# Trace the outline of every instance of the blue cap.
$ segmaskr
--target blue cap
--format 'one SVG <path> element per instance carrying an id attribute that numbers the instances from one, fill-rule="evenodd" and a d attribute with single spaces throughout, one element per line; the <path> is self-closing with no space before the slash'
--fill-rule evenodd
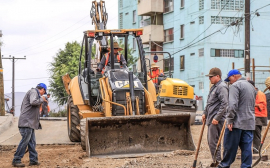
<path id="1" fill-rule="evenodd" d="M 240 74 L 241 75 L 240 71 L 236 69 L 232 69 L 234 70 L 230 70 L 228 74 L 226 79 L 224 80 L 227 82 L 231 81 L 229 79 L 229 77 L 230 77 L 234 75 L 236 75 Z"/>
<path id="2" fill-rule="evenodd" d="M 47 86 L 43 83 L 39 83 L 37 86 L 41 87 L 45 89 L 45 94 L 47 94 L 46 89 L 47 91 Z"/>

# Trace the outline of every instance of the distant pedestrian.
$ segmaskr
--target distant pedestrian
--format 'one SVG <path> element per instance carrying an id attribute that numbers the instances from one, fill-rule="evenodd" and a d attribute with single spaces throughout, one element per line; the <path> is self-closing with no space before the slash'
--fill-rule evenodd
<path id="1" fill-rule="evenodd" d="M 246 79 L 242 77 L 241 73 L 236 69 L 232 69 L 234 70 L 229 71 L 228 75 L 225 81 L 230 82 L 231 85 L 229 89 L 229 103 L 226 118 L 227 123 L 227 127 L 225 131 L 224 140 L 224 146 L 223 159 L 219 165 L 219 168 L 229 168 L 234 161 L 237 153 L 238 147 L 239 146 L 241 150 L 241 168 L 250 168 L 252 163 L 252 150 L 251 152 L 253 137 L 253 132 L 255 129 L 255 117 L 254 113 L 255 104 L 256 92 L 254 88 Z"/>
<path id="2" fill-rule="evenodd" d="M 41 117 L 48 117 L 49 109 L 48 111 L 48 106 L 49 102 L 50 94 L 47 94 L 47 96 L 44 96 L 46 100 L 43 102 L 41 110 Z"/>
<path id="3" fill-rule="evenodd" d="M 15 167 L 22 167 L 26 166 L 21 161 L 25 153 L 27 147 L 28 147 L 29 153 L 29 157 L 30 161 L 29 166 L 34 165 L 39 165 L 38 158 L 38 154 L 35 148 L 36 148 L 36 144 L 35 131 L 33 130 L 41 129 L 41 125 L 39 119 L 39 109 L 41 105 L 45 100 L 45 99 L 46 98 L 41 95 L 46 94 L 47 86 L 43 83 L 39 83 L 36 87 L 29 90 L 26 94 L 23 100 L 21 107 L 21 113 L 19 119 L 18 125 L 20 133 L 22 137 L 22 138 L 18 146 L 13 158 L 12 165 Z"/>
<path id="4" fill-rule="evenodd" d="M 253 152 L 254 154 L 258 154 L 259 152 L 259 147 L 261 143 L 261 136 L 262 126 L 267 126 L 267 110 L 266 97 L 264 93 L 259 90 L 255 92 L 257 92 L 255 103 L 255 121 L 256 127 L 255 125 L 255 130 L 253 133 L 254 138 L 253 139 Z M 254 81 L 249 80 L 248 82 L 251 83 L 256 89 Z"/>
<path id="5" fill-rule="evenodd" d="M 207 104 L 204 111 L 202 116 L 202 120 L 205 121 L 206 119 L 206 124 L 208 127 L 207 137 L 208 143 L 212 157 L 213 159 L 217 159 L 218 162 L 222 161 L 221 160 L 221 147 L 219 147 L 217 153 L 216 158 L 214 158 L 215 149 L 218 142 L 221 131 L 225 120 L 225 116 L 226 110 L 228 103 L 228 88 L 226 84 L 222 81 L 221 76 L 222 74 L 220 69 L 218 68 L 212 68 L 207 76 L 208 76 L 210 81 L 213 85 L 210 90 L 208 95 Z"/>

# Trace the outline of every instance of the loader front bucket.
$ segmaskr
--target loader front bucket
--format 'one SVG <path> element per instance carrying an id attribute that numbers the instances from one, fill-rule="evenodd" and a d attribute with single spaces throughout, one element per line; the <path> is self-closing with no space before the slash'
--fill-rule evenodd
<path id="1" fill-rule="evenodd" d="M 147 115 L 125 116 L 104 117 L 88 118 L 86 120 L 86 151 L 88 156 L 98 156 L 103 157 L 116 155 L 121 156 L 135 155 L 148 153 L 167 152 L 175 150 L 195 150 L 195 148 L 190 129 L 190 113 L 175 113 L 173 114 Z"/>

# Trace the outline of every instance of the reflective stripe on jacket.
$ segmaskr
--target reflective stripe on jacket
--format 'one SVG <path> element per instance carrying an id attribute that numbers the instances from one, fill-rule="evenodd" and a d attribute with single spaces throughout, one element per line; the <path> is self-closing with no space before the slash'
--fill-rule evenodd
<path id="1" fill-rule="evenodd" d="M 107 53 L 105 54 L 106 58 L 105 66 L 107 66 L 110 56 L 110 53 Z M 118 62 L 120 62 L 120 55 L 118 53 L 117 58 Z"/>

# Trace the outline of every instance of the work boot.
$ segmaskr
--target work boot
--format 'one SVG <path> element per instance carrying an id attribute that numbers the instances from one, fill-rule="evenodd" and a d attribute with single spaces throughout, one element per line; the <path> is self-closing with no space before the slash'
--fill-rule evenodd
<path id="1" fill-rule="evenodd" d="M 35 166 L 33 165 L 37 166 L 41 164 L 38 162 L 31 162 L 30 161 L 29 166 Z"/>
<path id="2" fill-rule="evenodd" d="M 12 165 L 15 167 L 25 167 L 25 164 L 24 164 L 20 162 L 12 162 Z"/>

